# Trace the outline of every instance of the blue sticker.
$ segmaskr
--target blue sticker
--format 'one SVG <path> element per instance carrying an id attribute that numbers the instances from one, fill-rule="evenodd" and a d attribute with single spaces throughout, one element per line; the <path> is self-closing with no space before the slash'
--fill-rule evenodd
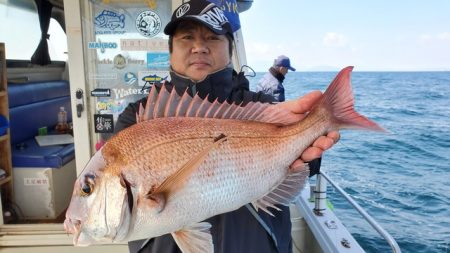
<path id="1" fill-rule="evenodd" d="M 126 72 L 128 73 L 125 73 L 124 77 L 124 81 L 129 85 L 133 85 L 137 83 L 137 78 L 136 74 L 135 74 L 131 72 Z"/>
<path id="2" fill-rule="evenodd" d="M 119 45 L 115 42 L 101 42 L 100 40 L 97 42 L 88 42 L 88 48 L 91 49 L 100 49 L 101 53 L 104 53 L 106 49 L 116 49 L 118 46 Z"/>
<path id="3" fill-rule="evenodd" d="M 164 52 L 160 52 L 154 53 L 156 52 L 150 52 L 152 53 L 147 53 L 147 68 L 166 69 L 168 69 L 170 65 L 169 58 L 169 53 Z"/>
<path id="4" fill-rule="evenodd" d="M 156 83 L 160 83 L 164 81 L 168 78 L 168 76 L 164 77 L 159 76 L 155 74 L 151 74 L 153 75 L 148 75 L 143 77 L 142 80 L 143 82 L 144 80 L 144 86 L 148 85 L 152 85 Z"/>

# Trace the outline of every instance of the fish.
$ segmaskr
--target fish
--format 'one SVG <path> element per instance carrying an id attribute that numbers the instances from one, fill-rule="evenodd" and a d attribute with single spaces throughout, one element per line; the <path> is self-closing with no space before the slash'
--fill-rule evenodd
<path id="1" fill-rule="evenodd" d="M 309 174 L 308 165 L 293 168 L 289 167 L 318 137 L 334 130 L 350 128 L 384 131 L 379 125 L 355 111 L 350 76 L 353 66 L 341 70 L 321 97 L 304 119 L 299 120 L 289 111 L 268 103 L 251 102 L 244 106 L 226 102 L 210 101 L 196 96 L 192 97 L 186 92 L 180 95 L 174 89 L 170 92 L 163 86 L 157 94 L 156 89 L 151 89 L 145 108 L 141 105 L 136 116 L 138 123 L 121 131 L 107 141 L 103 147 L 94 154 L 76 180 L 64 223 L 67 232 L 73 234 L 74 245 L 83 246 L 100 243 L 115 243 L 155 237 L 170 233 L 184 253 L 213 252 L 213 242 L 209 230 L 212 226 L 204 220 L 210 217 L 235 210 L 249 203 L 257 210 L 261 209 L 271 215 L 280 210 L 276 205 L 288 205 L 300 195 Z"/>

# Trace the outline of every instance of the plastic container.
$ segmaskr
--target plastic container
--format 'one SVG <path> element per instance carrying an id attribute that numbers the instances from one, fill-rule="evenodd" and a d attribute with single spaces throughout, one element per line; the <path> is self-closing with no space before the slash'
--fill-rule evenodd
<path id="1" fill-rule="evenodd" d="M 9 128 L 9 123 L 5 116 L 1 115 L 0 116 L 0 136 L 5 135 L 7 132 L 8 126 Z"/>
<path id="2" fill-rule="evenodd" d="M 60 111 L 58 113 L 58 122 L 56 127 L 56 131 L 59 133 L 67 133 L 69 126 L 68 128 L 67 119 L 67 112 L 66 112 L 64 107 L 60 107 Z"/>

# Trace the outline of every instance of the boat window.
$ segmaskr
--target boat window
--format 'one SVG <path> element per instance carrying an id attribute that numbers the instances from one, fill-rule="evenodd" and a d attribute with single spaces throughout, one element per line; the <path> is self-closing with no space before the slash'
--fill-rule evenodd
<path id="1" fill-rule="evenodd" d="M 39 43 L 41 36 L 38 14 L 36 8 L 33 6 L 28 6 L 28 8 L 20 8 L 20 6 L 0 2 L 0 15 L 2 19 L 0 23 L 0 42 L 4 42 L 7 49 L 7 54 L 5 58 L 15 60 L 24 60 L 29 61 L 34 53 Z M 52 61 L 67 61 L 67 42 L 66 35 L 59 23 L 55 19 L 51 18 L 48 33 L 49 34 L 48 45 L 50 57 Z"/>

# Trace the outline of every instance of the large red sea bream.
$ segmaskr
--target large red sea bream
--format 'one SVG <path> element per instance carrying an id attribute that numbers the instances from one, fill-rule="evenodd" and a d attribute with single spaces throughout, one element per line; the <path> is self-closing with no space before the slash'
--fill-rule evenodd
<path id="1" fill-rule="evenodd" d="M 175 91 L 169 92 L 163 87 L 157 95 L 152 88 L 145 110 L 139 110 L 138 123 L 120 132 L 112 138 L 93 156 L 76 181 L 64 224 L 67 231 L 74 234 L 74 245 L 87 245 L 102 242 L 118 242 L 149 238 L 171 233 L 180 248 L 187 253 L 213 252 L 212 236 L 208 233 L 210 225 L 202 221 L 212 216 L 237 209 L 248 203 L 271 213 L 277 204 L 288 205 L 300 194 L 309 172 L 307 167 L 292 169 L 288 167 L 318 137 L 330 131 L 345 128 L 359 128 L 382 131 L 381 127 L 353 110 L 354 101 L 350 84 L 351 67 L 347 67 L 340 72 L 306 118 L 298 122 L 293 122 L 292 113 L 284 110 L 279 106 L 252 102 L 244 107 L 215 102 L 211 103 L 196 96 L 192 98 L 186 93 L 180 97 Z"/>

